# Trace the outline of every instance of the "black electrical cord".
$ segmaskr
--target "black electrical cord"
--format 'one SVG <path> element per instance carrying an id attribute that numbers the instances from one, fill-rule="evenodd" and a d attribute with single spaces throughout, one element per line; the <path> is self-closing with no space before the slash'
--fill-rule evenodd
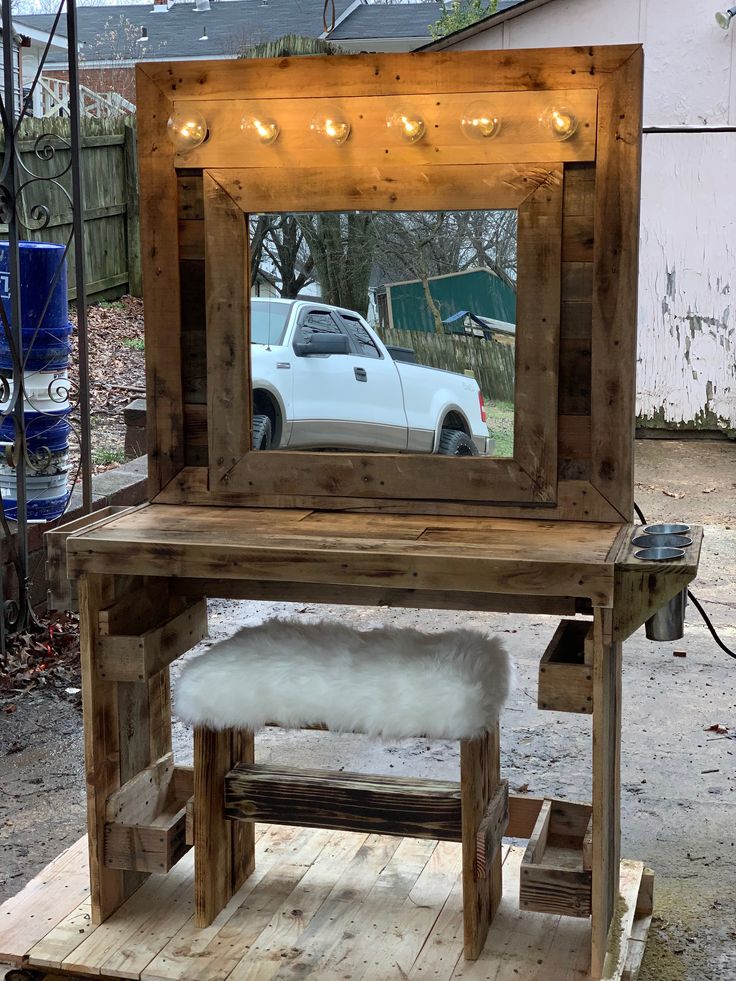
<path id="1" fill-rule="evenodd" d="M 736 660 L 736 653 L 728 648 L 722 641 L 708 616 L 699 601 L 689 589 L 687 589 L 687 595 L 701 616 L 717 645 L 727 654 Z M 648 522 L 643 513 L 635 501 L 634 508 L 637 515 L 645 526 Z"/>

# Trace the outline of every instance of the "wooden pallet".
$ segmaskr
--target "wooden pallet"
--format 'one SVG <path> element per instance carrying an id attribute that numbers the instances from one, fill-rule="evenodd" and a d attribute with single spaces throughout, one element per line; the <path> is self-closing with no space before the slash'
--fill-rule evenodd
<path id="1" fill-rule="evenodd" d="M 92 927 L 87 882 L 86 839 L 82 839 L 48 866 L 21 893 L 0 907 L 0 960 L 54 974 L 165 981 L 259 981 L 310 977 L 324 981 L 381 981 L 385 979 L 466 979 L 470 981 L 585 981 L 589 978 L 590 921 L 519 911 L 519 877 L 523 848 L 504 846 L 504 897 L 479 961 L 464 961 L 459 844 L 343 832 L 259 825 L 256 870 L 212 925 L 202 930 L 194 927 L 192 854 L 188 854 L 166 875 L 152 877 L 102 926 Z M 638 861 L 621 863 L 618 937 L 611 943 L 604 976 L 613 981 L 636 981 L 651 916 L 651 876 Z"/>

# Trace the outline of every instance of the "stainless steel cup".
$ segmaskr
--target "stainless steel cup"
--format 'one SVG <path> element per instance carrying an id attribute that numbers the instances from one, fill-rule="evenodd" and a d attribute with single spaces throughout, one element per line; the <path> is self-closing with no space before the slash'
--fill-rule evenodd
<path id="1" fill-rule="evenodd" d="M 684 535 L 666 534 L 641 534 L 632 539 L 632 543 L 635 547 L 642 548 L 665 547 L 672 547 L 685 548 L 692 545 L 692 539 Z"/>
<path id="2" fill-rule="evenodd" d="M 662 642 L 680 640 L 684 634 L 685 613 L 687 600 L 687 589 L 685 588 L 678 593 L 645 622 L 646 637 L 650 640 Z"/>
<path id="3" fill-rule="evenodd" d="M 684 556 L 684 549 L 675 547 L 658 547 L 640 549 L 634 553 L 635 558 L 644 561 L 671 561 L 679 559 Z"/>
<path id="4" fill-rule="evenodd" d="M 647 525 L 643 528 L 643 532 L 649 534 L 685 534 L 690 531 L 690 526 L 683 523 L 666 523 L 660 524 Z"/>

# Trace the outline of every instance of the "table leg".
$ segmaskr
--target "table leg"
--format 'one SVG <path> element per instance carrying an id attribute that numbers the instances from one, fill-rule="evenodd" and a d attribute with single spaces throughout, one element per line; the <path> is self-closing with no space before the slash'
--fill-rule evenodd
<path id="1" fill-rule="evenodd" d="M 138 887 L 145 878 L 144 874 L 109 868 L 105 866 L 105 832 L 107 799 L 127 780 L 171 749 L 171 724 L 168 667 L 144 683 L 121 683 L 100 679 L 97 670 L 97 652 L 99 633 L 99 612 L 131 589 L 133 584 L 130 578 L 88 574 L 81 578 L 79 585 L 80 637 L 90 873 L 90 885 L 93 923 L 99 924 L 109 917 Z"/>
<path id="2" fill-rule="evenodd" d="M 194 730 L 194 839 L 195 861 L 195 912 L 197 927 L 207 927 L 228 902 L 253 870 L 255 862 L 255 825 L 231 820 L 225 818 L 225 775 L 238 763 L 254 763 L 254 737 L 251 731 L 226 729 L 219 731 L 197 726 Z"/>
<path id="3" fill-rule="evenodd" d="M 482 951 L 490 925 L 502 898 L 502 850 L 497 848 L 486 874 L 482 878 L 476 875 L 477 834 L 489 803 L 500 784 L 500 749 L 499 728 L 497 723 L 494 728 L 478 739 L 461 741 L 462 855 L 464 938 L 464 955 L 467 960 L 476 960 Z"/>
<path id="4" fill-rule="evenodd" d="M 614 917 L 619 890 L 620 844 L 620 772 L 622 643 L 612 641 L 613 610 L 597 608 L 594 617 L 593 700 L 593 746 L 592 751 L 593 791 L 592 852 L 592 913 L 591 978 L 602 977 L 611 924 Z"/>

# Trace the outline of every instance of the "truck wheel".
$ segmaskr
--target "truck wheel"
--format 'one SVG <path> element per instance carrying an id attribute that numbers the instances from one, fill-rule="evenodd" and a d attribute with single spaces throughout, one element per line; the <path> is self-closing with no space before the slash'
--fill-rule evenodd
<path id="1" fill-rule="evenodd" d="M 252 426 L 252 448 L 255 450 L 267 450 L 271 448 L 272 436 L 272 429 L 269 417 L 265 415 L 254 415 Z"/>
<path id="2" fill-rule="evenodd" d="M 465 456 L 471 456 L 478 455 L 478 450 L 474 442 L 467 434 L 460 430 L 442 429 L 440 436 L 438 450 L 438 455 Z"/>

